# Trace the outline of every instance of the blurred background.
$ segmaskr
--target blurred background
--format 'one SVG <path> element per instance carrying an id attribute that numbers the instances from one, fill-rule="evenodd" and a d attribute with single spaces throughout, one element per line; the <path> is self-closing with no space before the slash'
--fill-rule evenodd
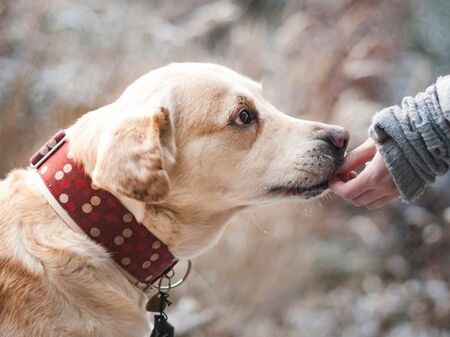
<path id="1" fill-rule="evenodd" d="M 436 80 L 437 76 L 450 73 L 450 1 L 366 0 L 266 0 L 176 1 L 2 0 L 0 6 L 0 172 L 2 177 L 13 167 L 24 166 L 34 150 L 59 128 L 65 127 L 86 112 L 112 101 L 135 79 L 150 70 L 174 61 L 205 61 L 223 64 L 263 82 L 267 97 L 281 110 L 293 116 L 340 124 L 351 130 L 353 148 L 365 139 L 372 115 L 381 108 L 398 103 L 404 95 L 414 95 Z M 352 207 L 334 197 L 306 204 L 284 204 L 248 212 L 234 219 L 218 244 L 210 252 L 194 260 L 194 271 L 186 285 L 175 292 L 176 303 L 168 313 L 180 336 L 323 337 L 429 337 L 450 336 L 450 178 L 443 177 L 414 205 L 396 203 L 374 212 Z"/>

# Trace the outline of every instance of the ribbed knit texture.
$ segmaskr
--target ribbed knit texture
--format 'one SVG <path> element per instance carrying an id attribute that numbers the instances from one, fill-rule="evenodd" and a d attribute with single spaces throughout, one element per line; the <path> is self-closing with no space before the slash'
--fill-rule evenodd
<path id="1" fill-rule="evenodd" d="M 420 196 L 427 184 L 434 182 L 436 176 L 445 174 L 449 170 L 450 164 L 450 75 L 437 80 L 436 84 L 429 87 L 423 92 L 414 97 L 405 97 L 400 106 L 392 106 L 381 111 L 374 116 L 369 132 L 371 137 L 378 143 L 380 152 L 392 177 L 400 192 L 402 199 L 409 202 Z"/>

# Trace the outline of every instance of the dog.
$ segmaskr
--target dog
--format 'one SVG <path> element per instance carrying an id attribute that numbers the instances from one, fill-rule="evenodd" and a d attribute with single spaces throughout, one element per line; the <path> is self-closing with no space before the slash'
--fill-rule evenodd
<path id="1" fill-rule="evenodd" d="M 343 160 L 349 137 L 348 132 L 337 126 L 296 119 L 280 112 L 263 97 L 260 84 L 223 66 L 198 63 L 176 63 L 152 71 L 131 84 L 115 102 L 85 114 L 65 131 L 68 144 L 68 158 L 80 165 L 96 187 L 115 196 L 137 221 L 162 242 L 176 259 L 190 259 L 207 250 L 219 237 L 229 219 L 237 213 L 251 207 L 265 205 L 282 200 L 302 200 L 316 198 L 327 192 L 327 183 Z M 147 296 L 128 279 L 106 249 L 85 234 L 75 230 L 59 216 L 38 187 L 40 178 L 35 168 L 13 170 L 0 184 L 0 337 L 44 336 L 49 337 L 79 336 L 106 337 L 118 336 L 139 337 L 148 336 L 150 329 L 149 317 L 145 309 Z"/>

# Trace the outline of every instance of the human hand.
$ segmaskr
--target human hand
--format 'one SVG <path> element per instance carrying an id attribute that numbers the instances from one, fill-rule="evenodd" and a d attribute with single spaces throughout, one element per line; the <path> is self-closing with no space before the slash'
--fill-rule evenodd
<path id="1" fill-rule="evenodd" d="M 358 206 L 364 206 L 372 210 L 383 206 L 391 200 L 399 196 L 399 192 L 394 182 L 387 169 L 383 158 L 379 152 L 373 140 L 370 138 L 348 154 L 343 165 L 338 170 L 336 176 L 329 181 L 329 185 L 331 189 L 336 195 L 340 196 Z M 353 170 L 367 163 L 366 167 L 358 174 Z"/>

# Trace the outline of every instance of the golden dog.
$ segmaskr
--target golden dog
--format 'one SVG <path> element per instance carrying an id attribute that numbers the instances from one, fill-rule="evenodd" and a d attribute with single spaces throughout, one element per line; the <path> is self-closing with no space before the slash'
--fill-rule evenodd
<path id="1" fill-rule="evenodd" d="M 327 189 L 327 182 L 342 161 L 349 134 L 339 127 L 292 118 L 280 112 L 263 98 L 259 84 L 222 66 L 210 64 L 183 63 L 170 65 L 148 73 L 129 86 L 117 101 L 86 114 L 66 130 L 70 145 L 70 156 L 83 166 L 96 185 L 116 196 L 142 224 L 167 245 L 171 253 L 179 259 L 191 258 L 201 253 L 216 241 L 228 221 L 234 214 L 247 208 L 285 199 L 301 200 L 319 196 Z M 12 171 L 0 184 L 0 337 L 122 336 L 143 337 L 149 333 L 149 318 L 145 310 L 146 296 L 126 279 L 104 248 L 66 225 L 55 213 L 36 186 L 37 173 L 31 168 Z"/>

